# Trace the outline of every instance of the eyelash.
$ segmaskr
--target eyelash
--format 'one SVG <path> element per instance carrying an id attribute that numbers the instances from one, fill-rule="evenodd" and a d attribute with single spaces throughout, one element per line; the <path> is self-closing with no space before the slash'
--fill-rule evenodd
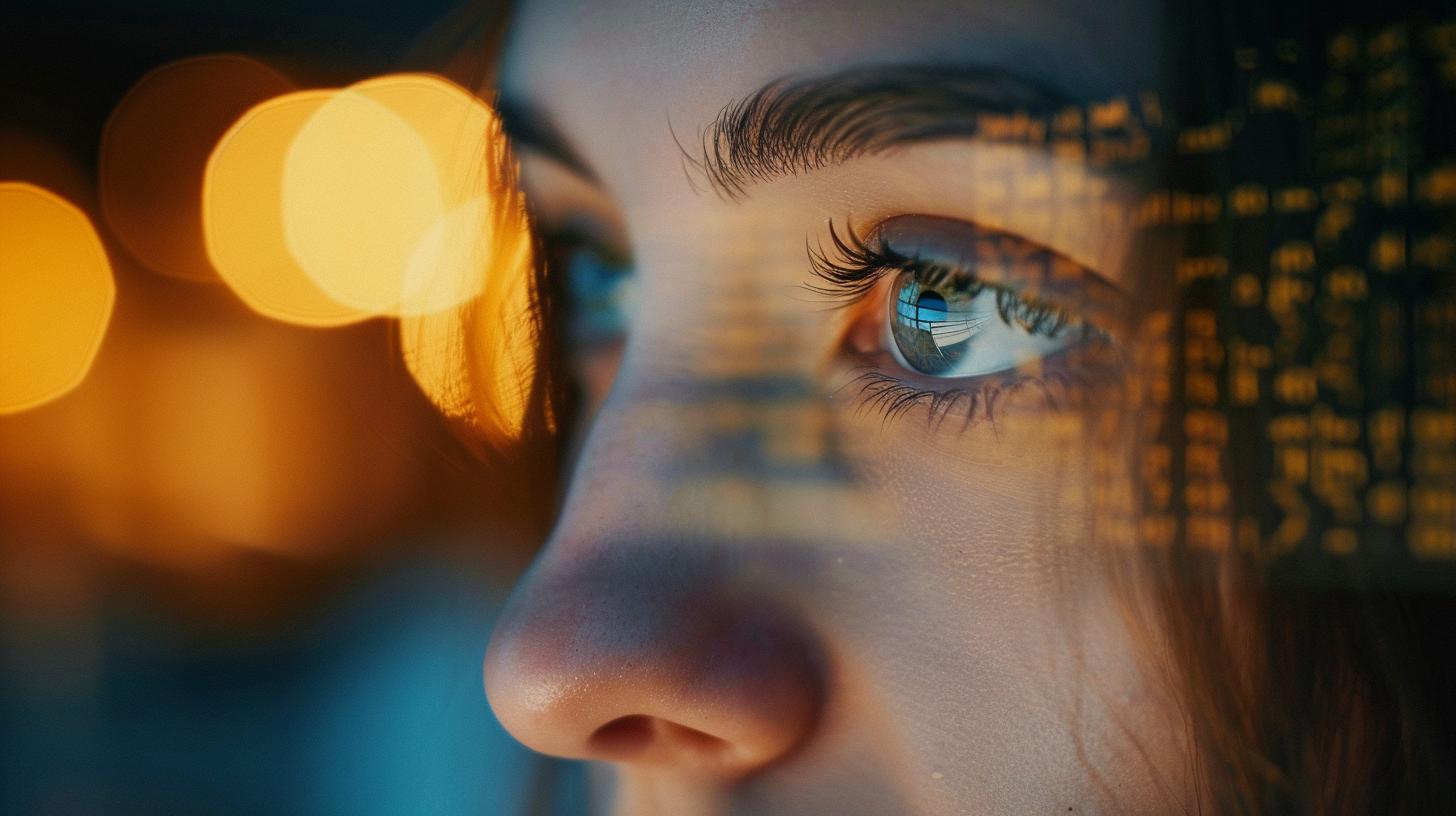
<path id="1" fill-rule="evenodd" d="M 917 271 L 933 286 L 946 282 L 973 295 L 988 290 L 994 292 L 998 316 L 1009 325 L 1018 325 L 1029 333 L 1053 337 L 1076 326 L 1082 331 L 1082 342 L 1104 345 L 1110 341 L 1104 331 L 1079 320 L 1066 309 L 1011 287 L 982 280 L 969 271 L 900 254 L 880 240 L 869 242 L 850 225 L 842 231 L 829 222 L 829 246 L 810 246 L 808 250 L 811 272 L 819 280 L 806 284 L 806 289 L 843 307 L 862 305 L 888 275 Z M 1091 384 L 1091 377 L 1075 371 L 1045 371 L 1039 375 L 1009 373 L 973 378 L 970 386 L 922 387 L 886 372 L 882 362 L 865 362 L 857 366 L 858 373 L 844 388 L 856 388 L 862 409 L 880 411 L 887 422 L 901 418 L 917 407 L 925 407 L 930 424 L 938 429 L 960 408 L 963 431 L 983 420 L 995 427 L 995 406 L 1002 396 L 1027 388 L 1039 388 L 1053 408 L 1066 400 L 1056 398 L 1056 391 L 1068 396 Z"/>
<path id="2" fill-rule="evenodd" d="M 948 284 L 973 295 L 989 290 L 994 293 L 998 315 L 1005 323 L 1018 325 L 1030 333 L 1053 337 L 1066 330 L 1081 330 L 1081 343 L 1109 346 L 1107 335 L 1062 307 L 1007 286 L 982 280 L 967 270 L 903 255 L 879 240 L 867 240 L 851 226 L 840 228 L 829 222 L 829 246 L 808 246 L 809 261 L 815 280 L 804 285 L 809 291 L 833 301 L 839 309 L 863 305 L 888 276 L 917 271 L 930 285 Z M 952 416 L 962 417 L 961 432 L 982 421 L 996 425 L 996 404 L 1005 396 L 1030 388 L 1039 389 L 1050 407 L 1057 408 L 1092 383 L 1091 366 L 1065 366 L 1063 370 L 1044 370 L 1036 375 L 1012 372 L 942 382 L 934 387 L 915 385 L 913 372 L 902 378 L 886 371 L 889 354 L 885 349 L 874 355 L 860 353 L 855 376 L 840 390 L 857 389 L 860 410 L 880 412 L 887 423 L 901 418 L 916 408 L 925 408 L 930 425 L 938 429 Z M 542 242 L 557 248 L 582 245 L 582 236 L 562 231 L 542 235 Z M 1044 359 L 1053 364 L 1063 351 Z"/>

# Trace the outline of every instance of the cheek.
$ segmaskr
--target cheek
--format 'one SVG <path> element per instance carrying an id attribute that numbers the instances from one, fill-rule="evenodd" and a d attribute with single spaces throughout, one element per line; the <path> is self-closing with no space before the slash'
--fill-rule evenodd
<path id="1" fill-rule="evenodd" d="M 1087 540 L 1085 508 L 1066 497 L 1085 493 L 1085 463 L 1093 446 L 1080 435 L 1084 418 L 1044 413 L 1006 413 L 996 426 L 977 425 L 962 433 L 932 429 L 913 415 L 890 421 L 848 410 L 839 413 L 840 431 L 866 494 L 880 495 L 893 514 L 897 537 L 887 542 L 902 576 L 893 583 L 866 583 L 858 600 L 866 619 L 852 628 L 867 665 L 874 665 L 886 705 L 918 767 L 941 775 L 926 788 L 972 800 L 1003 796 L 1034 802 L 1047 792 L 1015 789 L 1027 775 L 1016 768 L 1066 769 L 1065 781 L 1039 776 L 1038 783 L 1077 788 L 1085 764 L 1077 740 L 1115 730 L 1118 715 L 1100 702 L 1138 697 L 1137 661 L 1123 633 L 1100 551 Z"/>
<path id="2" fill-rule="evenodd" d="M 840 438 L 865 491 L 891 497 L 905 537 L 919 542 L 921 550 L 950 548 L 1000 559 L 1025 557 L 1048 563 L 1085 554 L 1088 508 L 1079 498 L 1086 494 L 1090 463 L 1105 445 L 1092 439 L 1093 421 L 1083 413 L 1048 410 L 1039 396 L 1027 394 L 1003 399 L 992 422 L 979 418 L 966 428 L 956 416 L 932 425 L 922 408 L 890 419 L 851 400 L 835 413 Z"/>
<path id="3" fill-rule="evenodd" d="M 1092 796 L 1082 788 L 1088 764 L 1117 769 L 1131 781 L 1146 762 L 1124 734 L 1175 733 L 1177 729 L 1143 728 L 1163 711 L 1140 669 L 1144 661 L 1123 624 L 1120 600 L 1112 590 L 1109 550 L 1093 539 L 1089 483 L 1099 476 L 1093 463 L 1115 455 L 1121 436 L 1096 437 L 1102 416 L 1073 412 L 1006 412 L 996 425 L 982 424 L 961 433 L 934 430 L 910 415 L 887 424 L 878 415 L 839 414 L 842 435 L 867 493 L 882 494 L 895 515 L 894 556 L 903 578 L 859 602 L 874 607 L 878 620 L 862 626 L 872 639 L 861 641 L 885 688 L 896 689 L 887 703 L 917 766 L 943 775 L 927 789 L 970 800 L 1036 801 L 1058 786 L 1077 800 Z M 1021 790 L 1025 765 L 1038 767 L 1038 790 Z"/>
<path id="4" fill-rule="evenodd" d="M 915 612 L 909 626 L 953 635 L 963 647 L 955 662 L 975 664 L 975 671 L 1010 675 L 1032 670 L 1060 626 L 1059 616 L 1072 613 L 1103 589 L 1097 549 L 1086 539 L 1086 511 L 1070 497 L 1086 492 L 1081 450 L 1048 432 L 1043 422 L 1031 422 L 1041 433 L 1017 432 L 1011 424 L 973 428 L 963 434 L 939 433 L 912 421 L 856 434 L 856 458 L 864 492 L 882 497 L 897 533 L 891 545 L 906 576 L 896 603 Z"/>

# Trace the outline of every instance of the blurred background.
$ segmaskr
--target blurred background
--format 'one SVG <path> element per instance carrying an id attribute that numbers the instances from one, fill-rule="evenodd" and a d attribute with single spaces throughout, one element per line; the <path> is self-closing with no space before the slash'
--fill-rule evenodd
<path id="1" fill-rule="evenodd" d="M 401 306 L 365 307 L 318 297 L 291 312 L 273 308 L 218 260 L 223 238 L 206 234 L 200 191 L 219 140 L 245 113 L 269 99 L 405 71 L 431 71 L 474 89 L 487 68 L 493 10 L 441 0 L 251 0 L 9 1 L 0 13 L 0 528 L 0 813 L 570 813 L 579 811 L 579 769 L 532 758 L 495 724 L 481 690 L 480 665 L 495 610 L 530 555 L 533 537 L 492 510 L 495 482 L 441 414 L 442 399 L 401 355 Z M 25 349 L 44 339 L 42 356 Z"/>

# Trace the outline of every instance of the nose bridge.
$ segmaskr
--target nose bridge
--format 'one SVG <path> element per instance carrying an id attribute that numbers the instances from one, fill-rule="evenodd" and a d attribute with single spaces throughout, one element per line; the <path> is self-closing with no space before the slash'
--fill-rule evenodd
<path id="1" fill-rule="evenodd" d="M 826 531 L 805 528 L 799 511 L 807 504 L 843 504 L 856 494 L 829 406 L 818 384 L 802 371 L 753 367 L 744 363 L 741 371 L 691 371 L 657 366 L 651 375 L 626 374 L 597 416 L 578 459 L 553 541 L 575 542 L 596 537 L 602 529 L 639 531 L 653 537 L 687 533 L 689 538 L 715 537 L 773 539 L 818 537 Z"/>
<path id="2" fill-rule="evenodd" d="M 569 525 L 572 505 L 599 507 L 603 492 L 619 503 L 627 492 L 667 512 L 676 498 L 693 494 L 692 524 L 712 523 L 716 516 L 696 501 L 706 494 L 728 492 L 739 497 L 831 489 L 849 480 L 821 370 L 826 354 L 823 326 L 806 319 L 805 291 L 772 267 L 785 261 L 740 253 L 729 258 L 646 252 L 640 275 L 654 283 L 654 311 L 637 314 L 616 383 L 591 428 L 576 469 L 565 523 Z M 676 276 L 673 271 L 696 264 L 710 265 Z"/>

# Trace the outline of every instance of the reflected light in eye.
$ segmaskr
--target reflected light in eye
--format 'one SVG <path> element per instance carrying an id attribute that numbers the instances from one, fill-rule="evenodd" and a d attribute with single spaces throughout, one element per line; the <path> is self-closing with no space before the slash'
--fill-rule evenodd
<path id="1" fill-rule="evenodd" d="M 340 326 L 371 317 L 372 313 L 342 304 L 323 292 L 295 261 L 285 242 L 281 203 L 284 162 L 289 146 L 309 119 L 334 95 L 332 91 L 303 91 L 268 100 L 244 114 L 219 141 L 208 162 L 203 184 L 202 211 L 207 252 L 220 277 L 249 307 L 268 317 L 292 324 L 323 327 Z"/>
<path id="2" fill-rule="evenodd" d="M 119 103 L 105 125 L 100 146 L 98 180 L 102 216 L 120 242 L 149 269 L 172 276 L 198 280 L 216 280 L 205 249 L 198 192 L 209 156 L 219 138 L 239 116 L 261 101 L 295 90 L 291 81 L 261 62 L 241 55 L 221 54 L 183 59 L 152 70 L 139 80 Z"/>
<path id="3" fill-rule="evenodd" d="M 20 182 L 0 182 L 0 414 L 31 409 L 64 395 L 82 382 L 93 362 L 109 322 L 116 296 L 111 264 L 90 219 L 76 206 L 43 188 Z"/>
<path id="4" fill-rule="evenodd" d="M 438 312 L 465 303 L 479 292 L 484 255 L 499 243 L 489 230 L 496 191 L 480 189 L 483 162 L 492 154 L 491 138 L 498 133 L 493 114 L 479 99 L 444 79 L 423 75 L 392 75 L 362 82 L 335 94 L 309 117 L 290 146 L 284 164 L 281 201 L 284 237 L 293 257 L 322 291 L 341 304 L 368 314 L 407 316 Z"/>

